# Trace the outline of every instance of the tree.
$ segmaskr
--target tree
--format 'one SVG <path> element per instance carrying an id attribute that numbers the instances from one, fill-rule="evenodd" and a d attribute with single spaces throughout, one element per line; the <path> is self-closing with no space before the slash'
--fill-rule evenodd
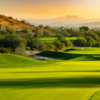
<path id="1" fill-rule="evenodd" d="M 21 48 L 25 48 L 26 46 L 26 41 L 23 39 L 18 35 L 7 35 L 5 38 L 0 41 L 0 45 L 7 48 L 11 47 L 11 48 L 14 52 L 16 48 L 20 47 Z"/>
<path id="2" fill-rule="evenodd" d="M 14 19 L 12 18 L 14 17 L 10 16 L 7 18 Z"/>
<path id="3" fill-rule="evenodd" d="M 84 34 L 84 32 L 78 31 L 76 30 L 72 32 L 71 35 L 71 36 L 76 37 L 82 37 Z"/>
<path id="4" fill-rule="evenodd" d="M 43 31 L 43 36 L 45 37 L 49 37 L 50 35 L 50 31 L 46 30 Z"/>
<path id="5" fill-rule="evenodd" d="M 77 40 L 75 40 L 74 44 L 77 46 L 82 47 L 86 46 L 86 44 L 87 40 L 85 39 L 86 38 L 81 37 L 77 38 Z"/>
<path id="6" fill-rule="evenodd" d="M 67 37 L 71 36 L 70 35 L 66 30 L 64 30 L 60 33 L 63 35 Z"/>
<path id="7" fill-rule="evenodd" d="M 42 24 L 37 27 L 42 28 L 43 28 L 43 25 Z"/>
<path id="8" fill-rule="evenodd" d="M 51 30 L 51 27 L 49 26 L 45 26 L 44 29 L 49 30 Z"/>
<path id="9" fill-rule="evenodd" d="M 58 37 L 58 39 L 53 43 L 56 44 L 56 48 L 58 45 L 58 49 L 59 48 L 63 47 L 64 49 L 64 45 L 66 47 L 71 47 L 72 45 L 71 41 L 66 39 L 66 37 L 60 34 Z M 62 47 L 62 45 L 63 45 L 63 46 Z"/>
<path id="10" fill-rule="evenodd" d="M 25 20 L 21 20 L 21 23 L 25 24 L 26 23 Z"/>
<path id="11" fill-rule="evenodd" d="M 34 50 L 38 50 L 42 51 L 46 49 L 46 45 L 40 40 L 37 38 L 29 37 L 27 41 L 27 46 L 31 48 L 31 51 L 34 47 L 36 49 Z"/>
<path id="12" fill-rule="evenodd" d="M 83 27 L 79 27 L 80 31 L 89 31 L 89 27 L 85 26 L 81 26 Z"/>
<path id="13" fill-rule="evenodd" d="M 43 31 L 41 30 L 35 30 L 34 38 L 35 37 L 42 37 L 43 35 Z"/>
<path id="14" fill-rule="evenodd" d="M 55 49 L 57 50 L 60 49 L 61 50 L 65 48 L 65 45 L 59 41 L 55 41 L 53 44 L 55 45 Z"/>
<path id="15" fill-rule="evenodd" d="M 100 40 L 98 35 L 92 31 L 91 31 L 87 33 L 87 36 L 89 36 L 93 37 L 93 39 L 99 42 Z"/>
<path id="16" fill-rule="evenodd" d="M 86 45 L 90 47 L 94 46 L 92 47 L 94 47 L 96 43 L 96 41 L 92 38 L 94 37 L 88 36 L 85 37 L 87 41 Z"/>
<path id="17" fill-rule="evenodd" d="M 28 29 L 24 27 L 22 30 L 23 33 L 30 34 L 29 30 Z"/>
<path id="18" fill-rule="evenodd" d="M 66 40 L 66 37 L 64 35 L 60 34 L 59 36 L 58 34 L 58 40 Z"/>
<path id="19" fill-rule="evenodd" d="M 3 35 L 7 35 L 7 33 L 6 29 L 4 29 L 0 31 L 0 34 Z"/>
<path id="20" fill-rule="evenodd" d="M 60 32 L 60 30 L 56 28 L 52 28 L 52 30 L 51 31 L 55 34 L 59 34 Z"/>

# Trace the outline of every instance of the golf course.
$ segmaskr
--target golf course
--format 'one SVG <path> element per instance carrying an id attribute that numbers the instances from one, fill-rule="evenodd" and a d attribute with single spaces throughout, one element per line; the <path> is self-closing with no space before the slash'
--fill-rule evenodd
<path id="1" fill-rule="evenodd" d="M 58 58 L 61 60 L 51 60 L 39 61 L 13 54 L 0 54 L 0 100 L 100 100 L 100 48 L 98 47 L 86 47 L 84 48 L 74 48 L 68 48 L 64 51 L 61 52 L 57 51 L 45 51 L 38 54 L 37 55 L 48 57 L 51 57 Z"/>
<path id="2" fill-rule="evenodd" d="M 47 43 L 52 43 L 56 40 L 58 39 L 55 37 L 40 37 L 39 39 L 44 42 Z M 69 37 L 71 38 L 67 37 L 66 38 L 66 39 L 71 40 L 76 40 L 78 38 L 76 37 Z"/>

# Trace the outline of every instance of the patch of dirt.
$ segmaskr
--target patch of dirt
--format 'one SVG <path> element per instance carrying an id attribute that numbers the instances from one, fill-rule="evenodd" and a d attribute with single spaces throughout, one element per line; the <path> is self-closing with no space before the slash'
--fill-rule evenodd
<path id="1" fill-rule="evenodd" d="M 34 55 L 30 55 L 29 58 L 41 61 L 48 60 L 54 60 L 52 58 L 40 56 Z"/>
<path id="2" fill-rule="evenodd" d="M 42 51 L 34 51 L 30 50 L 25 52 L 30 56 L 30 55 L 34 55 L 40 53 Z"/>
<path id="3" fill-rule="evenodd" d="M 25 52 L 28 54 L 29 58 L 41 61 L 48 60 L 61 60 L 58 58 L 54 58 L 46 57 L 35 55 L 36 54 L 40 53 L 42 51 L 32 51 L 30 50 Z"/>

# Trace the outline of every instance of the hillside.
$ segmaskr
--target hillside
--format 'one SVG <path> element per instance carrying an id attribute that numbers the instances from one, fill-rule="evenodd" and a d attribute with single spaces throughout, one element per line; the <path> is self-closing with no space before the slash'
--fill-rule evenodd
<path id="1" fill-rule="evenodd" d="M 35 28 L 35 26 L 28 23 L 24 21 L 25 20 L 20 21 L 16 19 L 12 19 L 14 18 L 10 16 L 8 17 L 4 15 L 1 15 L 0 13 L 0 29 L 5 29 L 7 25 L 8 26 L 12 28 L 17 31 L 20 31 L 23 27 L 24 29 L 24 27 L 29 29 L 30 31 Z"/>

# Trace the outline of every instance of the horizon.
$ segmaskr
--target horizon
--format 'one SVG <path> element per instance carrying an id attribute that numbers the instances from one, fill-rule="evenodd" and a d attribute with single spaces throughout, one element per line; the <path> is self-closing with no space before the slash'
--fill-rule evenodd
<path id="1" fill-rule="evenodd" d="M 54 18 L 65 17 L 70 15 L 71 16 L 76 16 L 81 17 L 85 19 L 96 18 L 100 18 L 100 14 L 98 13 L 100 10 L 100 1 L 96 0 L 95 1 L 93 0 L 47 0 L 49 1 L 45 0 L 16 0 L 18 1 L 14 0 L 1 0 L 0 5 L 1 3 L 0 9 L 0 13 L 3 15 L 10 16 L 14 16 L 12 17 L 17 18 L 34 19 L 50 19 Z"/>

